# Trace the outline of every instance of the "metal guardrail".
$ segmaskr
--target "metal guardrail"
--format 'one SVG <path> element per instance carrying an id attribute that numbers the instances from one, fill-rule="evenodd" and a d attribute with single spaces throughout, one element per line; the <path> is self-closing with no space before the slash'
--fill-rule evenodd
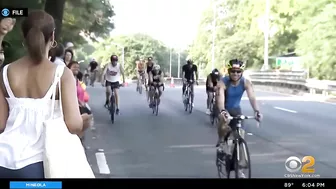
<path id="1" fill-rule="evenodd" d="M 336 93 L 336 81 L 310 79 L 308 79 L 308 74 L 303 71 L 289 72 L 291 71 L 257 71 L 259 72 L 251 71 L 245 71 L 243 76 L 251 80 L 254 84 L 281 87 L 310 92 L 311 94 L 322 93 L 323 95 L 327 95 L 330 93 Z M 174 85 L 182 85 L 182 78 L 174 78 Z M 167 85 L 171 84 L 171 78 L 166 78 L 165 84 Z M 205 85 L 205 79 L 199 79 L 199 85 Z"/>
<path id="2" fill-rule="evenodd" d="M 261 84 L 266 85 L 286 87 L 296 89 L 309 91 L 311 94 L 315 94 L 317 91 L 321 91 L 323 95 L 328 95 L 328 93 L 332 92 L 336 92 L 336 81 L 310 79 L 308 79 L 308 75 L 307 73 L 303 71 L 299 72 L 283 72 L 279 71 L 267 72 L 254 72 L 248 71 L 245 73 L 247 78 L 250 78 L 253 83 Z"/>

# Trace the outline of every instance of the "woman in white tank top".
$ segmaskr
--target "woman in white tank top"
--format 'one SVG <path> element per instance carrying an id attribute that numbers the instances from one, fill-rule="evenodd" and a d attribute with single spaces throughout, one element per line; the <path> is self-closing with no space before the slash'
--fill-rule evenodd
<path id="1" fill-rule="evenodd" d="M 59 95 L 62 95 L 62 101 L 64 120 L 70 132 L 74 134 L 79 134 L 82 130 L 83 123 L 79 112 L 75 81 L 70 70 L 63 66 L 54 64 L 48 60 L 48 53 L 50 49 L 56 46 L 54 38 L 55 25 L 54 20 L 51 16 L 43 11 L 33 11 L 22 23 L 22 30 L 24 38 L 24 44 L 28 51 L 28 55 L 4 67 L 0 79 L 0 178 L 44 178 L 43 165 L 43 151 L 44 145 L 43 126 L 43 122 L 50 117 L 51 109 L 51 96 L 53 87 L 51 87 L 55 79 L 55 71 L 62 73 L 61 82 L 56 85 L 61 85 L 61 94 L 57 94 L 56 99 L 59 99 Z M 62 116 L 59 107 L 55 107 L 56 116 Z"/>

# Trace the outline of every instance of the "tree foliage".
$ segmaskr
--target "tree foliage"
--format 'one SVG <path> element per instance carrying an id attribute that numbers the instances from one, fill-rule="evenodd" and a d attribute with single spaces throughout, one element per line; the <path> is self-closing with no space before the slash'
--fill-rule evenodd
<path id="1" fill-rule="evenodd" d="M 136 74 L 135 69 L 136 68 L 135 61 L 141 59 L 145 59 L 150 56 L 153 56 L 154 62 L 159 64 L 166 75 L 169 76 L 170 53 L 168 48 L 161 42 L 147 35 L 143 34 L 133 34 L 135 35 L 113 37 L 107 38 L 103 41 L 99 43 L 95 44 L 95 52 L 89 56 L 93 57 L 101 63 L 101 68 L 105 65 L 110 62 L 110 56 L 115 53 L 119 58 L 119 62 L 123 62 L 122 57 L 122 46 L 124 47 L 125 59 L 125 66 L 124 64 L 125 73 L 129 78 L 133 78 Z M 172 76 L 177 76 L 178 65 L 177 60 L 177 52 L 172 49 Z M 186 59 L 186 53 L 181 53 L 181 65 L 184 64 L 184 60 Z"/>
<path id="2" fill-rule="evenodd" d="M 45 8 L 47 12 L 54 16 L 57 27 L 56 28 L 58 43 L 73 42 L 77 48 L 78 47 L 88 42 L 82 37 L 84 36 L 93 40 L 99 37 L 106 37 L 114 27 L 112 19 L 114 15 L 113 7 L 108 0 L 64 0 L 60 1 L 50 0 L 31 0 L 27 1 L 17 0 L 1 0 L 0 7 L 25 7 L 30 10 L 41 9 Z M 20 29 L 22 18 L 18 19 L 13 31 L 6 35 L 5 40 L 11 43 L 11 48 L 7 49 L 5 53 L 6 57 L 6 62 L 10 62 L 18 58 L 24 53 L 24 49 L 22 45 L 23 40 Z M 60 3 L 64 3 L 64 5 L 59 5 Z M 62 22 L 58 20 L 62 18 Z"/>
<path id="3" fill-rule="evenodd" d="M 270 1 L 269 28 L 270 33 L 269 44 L 269 56 L 275 56 L 284 54 L 294 50 L 300 56 L 306 67 L 311 71 L 312 75 L 321 79 L 336 79 L 336 56 L 333 52 L 336 45 L 336 34 L 334 30 L 336 27 L 336 4 L 334 0 L 276 0 Z M 189 50 L 190 54 L 199 61 L 206 63 L 206 72 L 210 71 L 211 63 L 212 32 L 215 6 L 217 10 L 216 18 L 215 63 L 216 67 L 222 67 L 227 60 L 234 58 L 240 58 L 247 61 L 247 67 L 260 69 L 263 63 L 264 43 L 264 27 L 266 0 L 256 0 L 252 1 L 244 0 L 239 1 L 233 0 L 222 1 L 220 0 L 213 0 L 211 5 L 204 13 L 200 23 L 197 37 Z"/>

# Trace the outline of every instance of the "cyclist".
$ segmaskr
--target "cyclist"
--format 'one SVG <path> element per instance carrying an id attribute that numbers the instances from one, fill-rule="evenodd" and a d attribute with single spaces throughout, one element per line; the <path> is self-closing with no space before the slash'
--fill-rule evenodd
<path id="1" fill-rule="evenodd" d="M 148 87 L 150 83 L 149 82 L 148 75 L 149 77 L 149 72 L 151 72 L 153 68 L 154 64 L 153 62 L 153 58 L 152 57 L 148 57 L 147 59 L 146 70 L 146 77 L 148 81 L 147 86 L 146 84 L 147 98 L 148 102 L 149 100 Z"/>
<path id="2" fill-rule="evenodd" d="M 218 130 L 218 141 L 216 146 L 218 147 L 230 130 L 230 126 L 235 126 L 237 122 L 236 120 L 232 120 L 228 125 L 228 119 L 227 119 L 230 115 L 237 116 L 242 114 L 240 103 L 244 92 L 246 91 L 248 97 L 251 105 L 254 111 L 256 120 L 259 121 L 261 120 L 261 115 L 257 103 L 254 91 L 250 80 L 246 79 L 242 76 L 245 65 L 241 60 L 233 59 L 227 64 L 229 75 L 222 78 L 220 82 L 217 84 L 218 90 L 217 89 L 216 99 L 217 107 L 220 112 Z M 244 137 L 244 132 L 241 136 Z"/>
<path id="3" fill-rule="evenodd" d="M 214 93 L 217 89 L 217 84 L 220 80 L 222 77 L 222 76 L 217 68 L 215 68 L 207 77 L 206 81 L 206 85 L 207 101 L 207 109 L 206 114 L 210 114 L 210 104 L 212 100 L 214 97 Z"/>
<path id="4" fill-rule="evenodd" d="M 88 69 L 89 68 L 90 81 L 90 85 L 93 86 L 94 86 L 94 82 L 95 82 L 98 69 L 98 65 L 97 61 L 93 58 L 90 62 L 89 65 Z"/>
<path id="5" fill-rule="evenodd" d="M 149 77 L 150 89 L 149 94 L 150 102 L 149 107 L 152 108 L 153 106 L 153 96 L 155 91 L 155 87 L 157 87 L 159 90 L 159 100 L 162 94 L 163 90 L 164 75 L 162 71 L 160 69 L 160 65 L 157 64 L 153 66 L 153 70 L 149 72 Z"/>
<path id="6" fill-rule="evenodd" d="M 137 60 L 136 62 L 136 66 L 137 82 L 137 89 L 139 89 L 139 88 L 142 84 L 145 79 L 146 75 L 145 77 L 146 72 L 145 61 L 143 60 Z"/>
<path id="7" fill-rule="evenodd" d="M 119 114 L 119 101 L 118 90 L 117 90 L 119 87 L 120 76 L 122 76 L 123 86 L 125 82 L 124 70 L 121 64 L 119 63 L 118 62 L 118 56 L 116 55 L 112 55 L 110 58 L 111 63 L 108 63 L 103 72 L 102 77 L 102 85 L 106 87 L 106 98 L 105 105 L 103 106 L 107 107 L 109 103 L 109 99 L 111 98 L 112 90 L 111 92 L 112 86 L 114 89 L 116 106 L 116 114 Z"/>
<path id="8" fill-rule="evenodd" d="M 194 89 L 195 75 L 196 77 L 196 84 L 198 84 L 197 79 L 198 81 L 198 69 L 196 65 L 195 65 L 191 59 L 188 59 L 186 64 L 182 67 L 182 75 L 183 81 L 182 94 L 182 98 L 184 102 L 184 95 L 186 88 L 187 84 L 190 83 L 191 89 L 191 93 L 192 91 L 191 98 L 192 104 L 193 106 L 194 94 Z"/>

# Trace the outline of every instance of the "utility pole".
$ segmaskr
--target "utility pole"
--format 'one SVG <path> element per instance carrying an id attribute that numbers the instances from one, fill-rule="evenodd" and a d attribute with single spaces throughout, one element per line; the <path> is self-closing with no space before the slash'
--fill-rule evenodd
<path id="1" fill-rule="evenodd" d="M 264 36 L 264 64 L 263 68 L 264 70 L 268 70 L 269 68 L 268 58 L 268 54 L 269 46 L 268 47 L 269 41 L 269 19 L 270 5 L 270 1 L 268 0 L 266 0 L 265 15 L 265 19 Z"/>
<path id="2" fill-rule="evenodd" d="M 169 73 L 170 71 L 170 77 L 172 77 L 172 49 L 170 46 L 170 52 L 169 65 L 169 71 L 170 69 Z"/>
<path id="3" fill-rule="evenodd" d="M 178 50 L 178 78 L 180 78 L 180 50 Z"/>
<path id="4" fill-rule="evenodd" d="M 217 14 L 217 4 L 214 4 L 213 11 L 214 13 L 213 14 L 212 35 L 212 62 L 211 67 L 212 65 L 212 70 L 214 69 L 215 59 L 215 46 L 216 30 Z"/>

